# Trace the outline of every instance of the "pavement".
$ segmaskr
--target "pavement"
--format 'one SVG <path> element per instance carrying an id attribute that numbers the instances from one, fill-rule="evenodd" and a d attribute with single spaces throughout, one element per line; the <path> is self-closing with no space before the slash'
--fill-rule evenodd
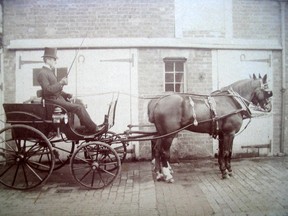
<path id="1" fill-rule="evenodd" d="M 156 181 L 152 169 L 151 163 L 147 161 L 137 162 L 125 162 L 122 166 L 121 175 L 114 181 L 112 185 L 100 190 L 87 190 L 78 185 L 73 179 L 68 165 L 54 172 L 43 186 L 30 191 L 19 191 L 10 189 L 0 185 L 0 215 L 22 216 L 51 215 L 56 216 L 77 215 L 110 215 L 156 216 L 216 215 L 252 215 L 288 215 L 288 157 L 268 157 L 264 158 L 234 159 L 232 163 L 234 175 L 228 179 L 222 180 L 216 159 L 203 159 L 184 161 L 172 164 L 175 182 L 171 184 Z"/>

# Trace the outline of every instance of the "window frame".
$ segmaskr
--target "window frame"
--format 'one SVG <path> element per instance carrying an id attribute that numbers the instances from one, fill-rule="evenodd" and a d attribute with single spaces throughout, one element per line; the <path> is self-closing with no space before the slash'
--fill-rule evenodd
<path id="1" fill-rule="evenodd" d="M 185 63 L 187 60 L 187 58 L 183 57 L 165 57 L 164 59 L 163 57 L 164 67 L 163 72 L 164 70 L 163 86 L 164 92 L 172 92 L 185 93 L 187 89 L 186 80 L 186 67 Z M 176 68 L 176 62 L 178 63 L 182 63 L 183 65 L 183 71 L 180 72 L 183 72 L 183 81 L 181 82 L 177 82 L 176 79 L 177 72 L 175 68 Z M 172 62 L 173 64 L 173 71 L 169 72 L 170 71 L 166 71 L 166 63 L 169 63 L 167 62 Z M 166 79 L 166 74 L 170 74 L 168 73 L 173 74 L 173 83 L 171 82 L 167 82 Z M 173 84 L 173 91 L 170 91 L 166 90 L 166 85 L 168 84 Z M 176 85 L 178 84 L 183 84 L 183 91 L 175 91 L 177 90 Z M 179 74 L 179 71 L 178 72 Z"/>

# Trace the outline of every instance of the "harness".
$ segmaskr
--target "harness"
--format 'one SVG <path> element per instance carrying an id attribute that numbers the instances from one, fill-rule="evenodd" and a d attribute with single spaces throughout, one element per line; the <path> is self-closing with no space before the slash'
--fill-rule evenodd
<path id="1" fill-rule="evenodd" d="M 219 128 L 219 119 L 217 117 L 216 105 L 216 101 L 215 101 L 214 97 L 210 96 L 208 96 L 207 101 L 207 103 L 206 103 L 206 100 L 205 103 L 207 104 L 210 109 L 210 116 L 212 120 L 211 129 L 211 133 L 210 133 L 213 138 L 216 138 L 218 134 Z"/>
<path id="2" fill-rule="evenodd" d="M 214 139 L 217 138 L 219 131 L 219 120 L 222 120 L 221 119 L 237 113 L 241 113 L 243 118 L 243 119 L 250 118 L 251 118 L 252 115 L 250 110 L 248 106 L 249 106 L 249 102 L 247 103 L 243 97 L 242 97 L 236 92 L 232 89 L 228 89 L 230 90 L 223 91 L 219 91 L 220 94 L 211 95 L 207 96 L 207 99 L 204 99 L 205 104 L 206 104 L 210 111 L 211 125 L 211 130 L 210 134 Z M 218 116 L 217 111 L 217 104 L 214 98 L 220 96 L 224 96 L 231 97 L 238 108 L 237 110 L 223 116 Z M 189 101 L 191 105 L 192 109 L 192 115 L 194 120 L 193 125 L 197 126 L 199 124 L 196 118 L 196 113 L 194 108 L 195 106 L 191 96 L 189 96 Z"/>

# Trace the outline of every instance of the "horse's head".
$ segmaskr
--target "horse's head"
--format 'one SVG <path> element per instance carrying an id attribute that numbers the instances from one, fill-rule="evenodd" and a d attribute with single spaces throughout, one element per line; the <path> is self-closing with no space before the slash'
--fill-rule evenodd
<path id="1" fill-rule="evenodd" d="M 267 81 L 267 74 L 262 78 L 259 74 L 259 78 L 256 78 L 255 74 L 253 75 L 253 79 L 255 82 L 259 82 L 259 83 L 255 89 L 251 102 L 256 106 L 260 108 L 261 108 L 262 111 L 270 112 L 272 109 L 272 104 L 270 99 L 273 95 L 273 94 L 271 90 L 269 90 L 268 82 Z"/>

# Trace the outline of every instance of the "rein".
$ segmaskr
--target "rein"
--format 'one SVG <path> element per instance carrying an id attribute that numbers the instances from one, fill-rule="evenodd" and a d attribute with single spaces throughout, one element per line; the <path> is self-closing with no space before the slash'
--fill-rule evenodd
<path id="1" fill-rule="evenodd" d="M 123 139 L 118 139 L 117 141 L 121 142 L 124 141 L 144 141 L 155 140 L 165 138 L 176 134 L 192 126 L 196 126 L 195 125 L 194 123 L 191 123 L 187 125 L 169 133 L 159 136 L 153 137 L 151 138 L 150 136 L 157 134 L 157 132 L 150 132 L 134 131 L 128 130 L 123 133 L 126 135 L 130 135 L 128 134 L 137 133 L 142 135 L 132 136 L 128 136 L 127 138 Z M 239 110 L 235 110 L 235 111 L 228 114 L 216 117 L 216 120 L 220 120 L 220 119 L 228 117 L 232 115 L 237 114 L 243 111 L 243 109 L 237 109 Z M 213 121 L 213 119 L 207 119 L 209 120 L 205 120 L 198 122 L 198 126 L 200 124 L 207 123 Z M 243 130 L 249 125 L 247 124 L 245 128 Z M 146 138 L 141 138 L 143 137 L 148 137 Z M 249 124 L 251 120 L 252 119 L 250 119 Z M 149 135 L 149 138 L 148 136 Z"/>

